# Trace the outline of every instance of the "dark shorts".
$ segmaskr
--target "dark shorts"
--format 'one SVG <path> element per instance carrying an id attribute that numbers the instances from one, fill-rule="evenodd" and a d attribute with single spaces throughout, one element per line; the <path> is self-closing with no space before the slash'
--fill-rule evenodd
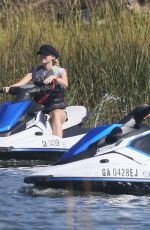
<path id="1" fill-rule="evenodd" d="M 48 114 L 54 110 L 57 109 L 65 109 L 66 107 L 66 103 L 62 102 L 63 103 L 53 104 L 49 105 L 51 106 L 45 106 L 44 111 L 44 113 Z"/>

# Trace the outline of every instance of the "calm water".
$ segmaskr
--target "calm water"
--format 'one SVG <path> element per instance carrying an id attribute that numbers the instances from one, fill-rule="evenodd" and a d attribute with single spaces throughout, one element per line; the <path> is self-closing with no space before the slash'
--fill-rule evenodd
<path id="1" fill-rule="evenodd" d="M 97 193 L 89 194 L 72 194 L 71 191 L 50 189 L 43 189 L 45 190 L 36 189 L 23 183 L 23 178 L 33 172 L 37 168 L 18 168 L 0 169 L 0 230 L 22 230 L 26 229 L 29 230 L 52 229 L 84 229 L 88 230 L 105 229 L 115 230 L 130 229 L 146 229 L 150 228 L 150 197 L 143 196 L 143 197 L 124 195 L 116 196 Z"/>

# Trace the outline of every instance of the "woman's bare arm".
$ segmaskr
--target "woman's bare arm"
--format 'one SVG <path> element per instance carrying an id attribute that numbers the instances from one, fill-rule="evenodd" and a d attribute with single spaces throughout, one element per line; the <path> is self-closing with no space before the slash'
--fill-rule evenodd
<path id="1" fill-rule="evenodd" d="M 61 75 L 62 76 L 57 78 L 57 83 L 61 85 L 62 87 L 67 88 L 68 86 L 68 79 L 66 70 L 65 69 Z"/>
<path id="2" fill-rule="evenodd" d="M 32 80 L 32 73 L 29 73 L 27 74 L 18 82 L 10 86 L 10 87 L 17 86 L 22 86 L 26 84 Z"/>
<path id="3" fill-rule="evenodd" d="M 57 84 L 60 84 L 62 87 L 67 88 L 68 86 L 68 79 L 66 70 L 65 69 L 61 75 L 61 77 L 58 77 L 54 75 L 49 77 L 46 79 L 44 81 L 45 84 L 49 84 L 54 80 L 56 80 Z"/>
<path id="4" fill-rule="evenodd" d="M 3 87 L 4 92 L 7 93 L 9 92 L 10 87 L 13 87 L 22 86 L 26 84 L 32 80 L 32 73 L 29 73 L 27 74 L 18 82 L 8 87 Z"/>

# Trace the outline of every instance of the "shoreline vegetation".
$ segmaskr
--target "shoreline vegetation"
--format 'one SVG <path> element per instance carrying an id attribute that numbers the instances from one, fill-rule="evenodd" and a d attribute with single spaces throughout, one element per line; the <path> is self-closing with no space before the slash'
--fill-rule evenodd
<path id="1" fill-rule="evenodd" d="M 149 103 L 150 99 L 149 93 L 150 87 L 150 12 L 144 8 L 136 10 L 127 9 L 123 0 L 113 0 L 115 1 L 103 0 L 101 4 L 97 4 L 92 10 L 86 9 L 84 11 L 77 7 L 67 11 L 64 4 L 59 11 L 55 4 L 50 7 L 45 6 L 41 7 L 41 5 L 36 7 L 31 4 L 21 5 L 12 5 L 15 1 L 4 0 L 5 4 L 1 6 L 0 15 L 0 81 L 1 87 L 10 85 L 18 80 L 34 66 L 38 64 L 38 59 L 36 52 L 39 46 L 43 43 L 48 43 L 53 45 L 58 48 L 62 57 L 60 60 L 61 64 L 67 69 L 70 84 L 66 94 L 66 99 L 69 105 L 75 105 L 77 104 L 86 106 L 90 111 L 94 111 L 90 125 L 93 125 L 94 120 L 95 125 L 117 121 L 128 111 L 137 106 L 144 103 Z M 1 95 L 1 101 L 10 97 Z M 63 12 L 61 16 L 59 12 Z"/>

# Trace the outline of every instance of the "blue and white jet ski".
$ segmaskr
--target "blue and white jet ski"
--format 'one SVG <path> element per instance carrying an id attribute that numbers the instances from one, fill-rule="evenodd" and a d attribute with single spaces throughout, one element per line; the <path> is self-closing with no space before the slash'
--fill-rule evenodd
<path id="1" fill-rule="evenodd" d="M 33 184 L 36 186 L 40 186 L 56 188 L 68 188 L 89 191 L 98 191 L 113 194 L 125 193 L 128 194 L 150 194 L 150 126 L 140 124 L 142 121 L 150 112 L 150 106 L 144 105 L 135 109 L 122 119 L 119 123 L 101 126 L 92 129 L 77 143 L 66 153 L 61 158 L 56 164 L 57 165 L 51 167 L 49 166 L 43 168 L 32 175 L 25 178 L 24 183 Z"/>
<path id="2" fill-rule="evenodd" d="M 33 85 L 29 85 L 24 87 L 11 87 L 9 93 L 16 96 L 15 101 L 11 102 L 5 102 L 0 104 L 0 160 L 4 160 L 6 163 L 6 160 L 40 160 L 48 162 L 57 160 L 69 149 L 87 133 L 87 129 L 82 126 L 83 119 L 87 116 L 87 109 L 83 106 L 68 106 L 66 109 L 67 117 L 67 121 L 63 125 L 64 138 L 52 135 L 52 131 L 49 120 L 50 119 L 49 115 L 44 114 L 42 105 L 36 103 L 32 98 L 39 93 L 44 92 L 45 94 L 52 90 L 50 86 L 44 86 L 40 87 Z"/>

